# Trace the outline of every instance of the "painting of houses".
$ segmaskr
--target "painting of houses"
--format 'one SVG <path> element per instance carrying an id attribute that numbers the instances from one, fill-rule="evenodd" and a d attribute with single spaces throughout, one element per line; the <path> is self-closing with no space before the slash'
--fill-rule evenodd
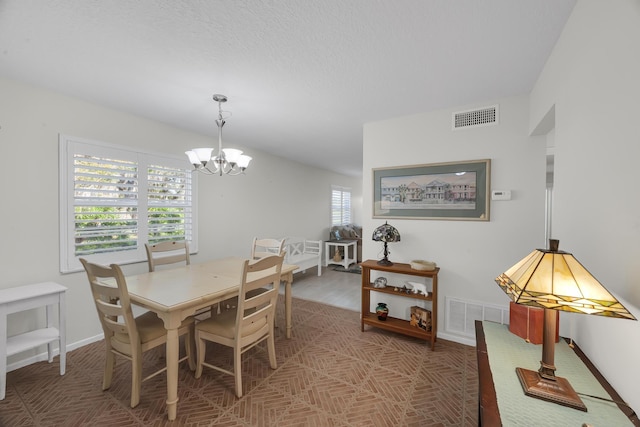
<path id="1" fill-rule="evenodd" d="M 381 208 L 386 209 L 439 209 L 468 209 L 472 210 L 476 208 L 476 185 L 477 173 L 473 172 L 464 172 L 385 177 L 381 177 Z"/>

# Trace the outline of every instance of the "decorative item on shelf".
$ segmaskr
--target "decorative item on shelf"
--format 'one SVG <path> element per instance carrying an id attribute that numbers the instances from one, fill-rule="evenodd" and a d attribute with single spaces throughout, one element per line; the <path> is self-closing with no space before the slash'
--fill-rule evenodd
<path id="1" fill-rule="evenodd" d="M 379 302 L 376 308 L 376 312 L 377 316 L 380 321 L 386 321 L 387 319 L 388 314 L 389 310 L 386 303 Z"/>
<path id="2" fill-rule="evenodd" d="M 415 270 L 426 271 L 433 271 L 437 267 L 435 262 L 428 261 L 424 260 L 412 260 L 410 263 L 411 268 Z"/>
<path id="3" fill-rule="evenodd" d="M 342 260 L 342 256 L 340 250 L 338 249 L 337 248 L 334 254 L 333 259 L 334 261 L 339 262 Z"/>
<path id="4" fill-rule="evenodd" d="M 218 129 L 218 151 L 217 156 L 212 157 L 214 148 L 196 148 L 185 152 L 194 168 L 195 171 L 210 175 L 219 174 L 221 177 L 223 174 L 232 175 L 243 174 L 252 159 L 251 157 L 243 154 L 241 150 L 228 148 L 223 150 L 222 145 L 222 128 L 226 122 L 223 117 L 222 103 L 227 102 L 227 96 L 219 94 L 213 94 L 213 100 L 218 102 L 219 112 L 216 122 Z M 213 168 L 206 165 L 213 164 Z M 228 117 L 230 113 L 226 112 Z"/>
<path id="5" fill-rule="evenodd" d="M 634 316 L 594 277 L 569 253 L 558 250 L 559 240 L 549 239 L 549 249 L 536 249 L 494 280 L 515 303 L 544 309 L 544 318 L 542 358 L 538 372 L 522 368 L 516 368 L 517 375 L 526 395 L 584 411 L 588 410 L 567 379 L 555 376 L 554 356 L 557 315 L 555 310 L 636 320 Z"/>
<path id="6" fill-rule="evenodd" d="M 424 330 L 428 332 L 431 331 L 431 311 L 421 307 L 417 306 L 413 306 L 410 308 L 411 312 L 411 316 L 410 325 L 417 327 Z"/>
<path id="7" fill-rule="evenodd" d="M 394 265 L 388 258 L 388 253 L 389 255 L 387 244 L 389 242 L 399 242 L 401 239 L 400 235 L 397 229 L 385 222 L 385 224 L 378 227 L 374 230 L 372 237 L 372 241 L 380 241 L 384 242 L 384 258 L 378 261 L 378 265 L 389 266 Z"/>
<path id="8" fill-rule="evenodd" d="M 426 285 L 422 283 L 410 281 L 406 282 L 412 287 L 414 295 L 415 294 L 420 294 L 426 296 L 430 295 L 429 294 L 426 288 Z"/>
<path id="9" fill-rule="evenodd" d="M 374 287 L 377 288 L 385 288 L 387 284 L 387 279 L 384 277 L 379 277 L 375 279 L 374 283 Z"/>

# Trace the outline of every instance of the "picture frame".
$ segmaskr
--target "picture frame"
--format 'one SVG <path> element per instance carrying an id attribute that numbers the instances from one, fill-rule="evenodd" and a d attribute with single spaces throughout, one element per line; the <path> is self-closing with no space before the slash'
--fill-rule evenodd
<path id="1" fill-rule="evenodd" d="M 373 218 L 392 219 L 467 220 L 474 221 L 490 221 L 490 159 L 476 160 L 380 168 L 373 168 Z"/>
<path id="2" fill-rule="evenodd" d="M 411 306 L 410 308 L 411 316 L 410 325 L 424 330 L 430 333 L 432 329 L 431 320 L 431 311 L 421 307 L 417 306 Z"/>

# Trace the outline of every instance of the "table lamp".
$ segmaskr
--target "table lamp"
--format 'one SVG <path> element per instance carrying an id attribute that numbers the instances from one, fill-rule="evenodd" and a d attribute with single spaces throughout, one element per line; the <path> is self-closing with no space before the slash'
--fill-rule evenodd
<path id="1" fill-rule="evenodd" d="M 389 242 L 399 242 L 401 239 L 400 235 L 397 229 L 385 222 L 385 224 L 378 227 L 374 230 L 372 237 L 372 241 L 380 241 L 384 242 L 384 258 L 377 262 L 378 265 L 389 266 L 394 265 L 388 258 L 388 253 L 389 255 L 387 244 Z"/>
<path id="2" fill-rule="evenodd" d="M 569 383 L 567 379 L 555 376 L 554 353 L 555 347 L 556 315 L 555 310 L 636 320 L 634 316 L 596 279 L 569 253 L 558 250 L 559 240 L 549 239 L 549 250 L 537 249 L 494 280 L 515 303 L 544 309 L 542 360 L 538 372 L 516 367 L 516 372 L 525 394 L 534 397 L 587 412 L 587 408 Z"/>

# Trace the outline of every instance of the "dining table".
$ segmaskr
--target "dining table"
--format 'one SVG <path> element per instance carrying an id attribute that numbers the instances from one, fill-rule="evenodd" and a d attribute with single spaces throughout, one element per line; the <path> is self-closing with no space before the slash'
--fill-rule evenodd
<path id="1" fill-rule="evenodd" d="M 125 276 L 131 302 L 158 315 L 163 320 L 167 333 L 166 354 L 167 372 L 167 414 L 169 420 L 175 420 L 177 415 L 178 389 L 179 341 L 178 330 L 183 320 L 193 315 L 200 309 L 213 306 L 218 303 L 238 295 L 242 279 L 242 269 L 245 258 L 237 257 L 228 257 L 219 259 L 167 269 L 162 269 L 151 272 Z M 292 324 L 291 306 L 292 302 L 291 286 L 293 281 L 293 273 L 299 266 L 283 264 L 281 271 L 281 280 L 285 285 L 285 338 L 291 338 Z M 259 278 L 259 274 L 266 276 L 267 272 L 250 273 L 246 279 L 250 281 Z M 115 285 L 114 279 L 102 279 L 106 283 L 112 280 Z"/>

